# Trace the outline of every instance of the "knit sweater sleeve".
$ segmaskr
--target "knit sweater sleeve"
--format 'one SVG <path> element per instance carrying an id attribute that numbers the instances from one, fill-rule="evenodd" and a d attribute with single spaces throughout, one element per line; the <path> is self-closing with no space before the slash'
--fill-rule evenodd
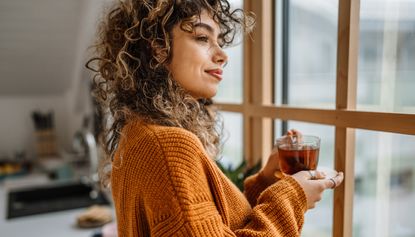
<path id="1" fill-rule="evenodd" d="M 260 194 L 267 188 L 278 181 L 280 180 L 276 177 L 275 177 L 274 181 L 264 177 L 261 172 L 259 172 L 246 178 L 244 182 L 244 193 L 251 206 L 255 206 L 257 202 L 257 200 Z"/>
<path id="2" fill-rule="evenodd" d="M 152 143 L 153 149 L 161 149 L 157 156 L 146 160 L 148 167 L 154 167 L 143 171 L 142 177 L 146 177 L 145 185 L 141 186 L 141 194 L 146 207 L 145 211 L 152 236 L 282 236 L 299 236 L 302 226 L 305 209 L 305 196 L 301 188 L 294 179 L 288 177 L 270 186 L 262 192 L 258 199 L 257 205 L 253 209 L 246 226 L 237 230 L 231 230 L 228 221 L 224 216 L 222 205 L 215 197 L 214 189 L 209 181 L 209 169 L 203 161 L 204 155 L 203 148 L 197 137 L 190 133 L 175 133 L 168 132 L 157 134 L 157 143 Z"/>

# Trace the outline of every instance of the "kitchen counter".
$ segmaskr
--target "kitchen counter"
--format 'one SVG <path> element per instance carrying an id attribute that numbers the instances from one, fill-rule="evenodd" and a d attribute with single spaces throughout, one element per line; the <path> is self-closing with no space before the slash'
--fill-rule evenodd
<path id="1" fill-rule="evenodd" d="M 6 219 L 7 205 L 7 195 L 10 185 L 0 184 L 0 235 L 6 237 L 46 237 L 50 236 L 57 237 L 55 236 L 64 237 L 91 237 L 95 229 L 80 229 L 75 226 L 76 222 L 76 217 L 83 212 L 85 208 L 74 209 L 72 210 L 49 213 L 16 218 L 9 220 Z"/>

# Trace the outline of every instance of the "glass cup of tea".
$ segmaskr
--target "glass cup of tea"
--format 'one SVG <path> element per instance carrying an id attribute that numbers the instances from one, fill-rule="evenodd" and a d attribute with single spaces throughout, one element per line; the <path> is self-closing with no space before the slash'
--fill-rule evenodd
<path id="1" fill-rule="evenodd" d="M 300 137 L 287 135 L 277 139 L 276 144 L 278 150 L 279 156 L 279 163 L 281 172 L 285 174 L 291 175 L 303 170 L 316 170 L 318 165 L 320 144 L 320 138 L 316 136 L 306 135 L 298 136 Z"/>

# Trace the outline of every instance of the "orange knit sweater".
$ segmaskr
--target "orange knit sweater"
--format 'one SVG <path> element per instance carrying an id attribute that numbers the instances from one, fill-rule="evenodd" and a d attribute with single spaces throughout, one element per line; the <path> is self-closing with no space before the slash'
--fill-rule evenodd
<path id="1" fill-rule="evenodd" d="M 192 133 L 180 128 L 166 127 L 154 125 L 145 125 L 137 121 L 132 121 L 124 127 L 118 148 L 114 158 L 111 180 L 113 197 L 116 211 L 119 237 L 140 236 L 215 236 L 299 236 L 303 223 L 304 214 L 306 210 L 306 198 L 303 190 L 293 178 L 288 176 L 273 184 L 267 184 L 262 176 L 257 174 L 250 177 L 245 181 L 245 194 L 241 193 L 221 171 L 205 152 L 200 140 Z"/>

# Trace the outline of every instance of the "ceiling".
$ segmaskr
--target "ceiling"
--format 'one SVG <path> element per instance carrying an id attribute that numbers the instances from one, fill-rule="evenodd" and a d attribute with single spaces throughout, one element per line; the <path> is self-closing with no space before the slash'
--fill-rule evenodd
<path id="1" fill-rule="evenodd" d="M 80 63 L 77 56 L 80 38 L 82 13 L 85 0 L 0 0 L 0 96 L 9 95 L 39 95 L 64 93 L 68 88 L 74 76 L 74 70 Z"/>

